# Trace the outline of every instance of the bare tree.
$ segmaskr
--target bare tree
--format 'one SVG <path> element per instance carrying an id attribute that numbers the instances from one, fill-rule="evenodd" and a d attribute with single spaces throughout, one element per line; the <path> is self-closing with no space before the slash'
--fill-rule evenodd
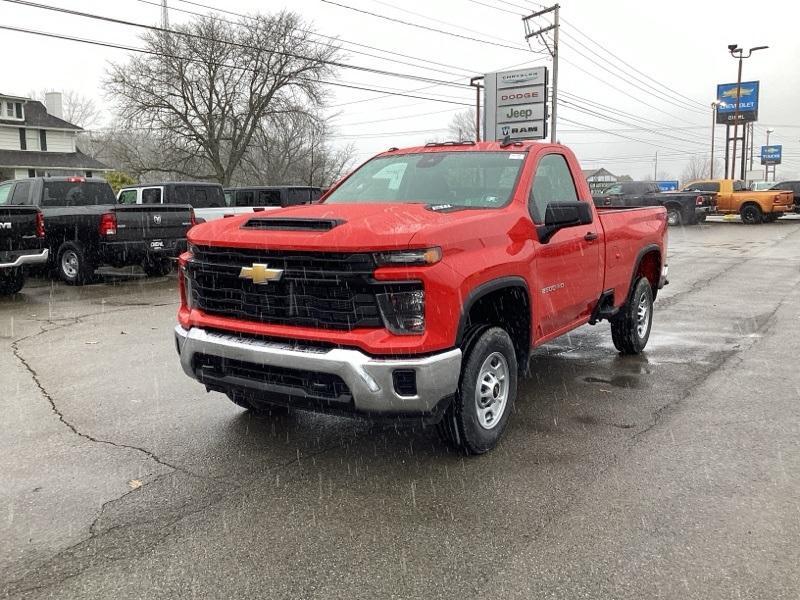
<path id="1" fill-rule="evenodd" d="M 472 140 L 477 140 L 478 138 L 476 127 L 476 113 L 474 108 L 470 108 L 454 115 L 451 120 L 448 126 L 448 132 L 453 140 L 457 141 Z"/>
<path id="2" fill-rule="evenodd" d="M 709 178 L 711 169 L 710 170 L 711 163 L 709 158 L 693 155 L 689 160 L 681 175 L 681 182 L 684 183 L 696 180 Z M 722 176 L 722 168 L 720 160 L 715 160 L 714 167 L 714 172 Z"/>
<path id="3" fill-rule="evenodd" d="M 130 130 L 150 130 L 162 148 L 154 163 L 146 154 L 135 158 L 148 162 L 141 167 L 153 172 L 172 173 L 191 178 L 214 180 L 226 185 L 230 183 L 257 135 L 268 120 L 304 112 L 321 104 L 324 94 L 320 78 L 331 73 L 330 61 L 337 55 L 337 48 L 315 44 L 310 30 L 295 13 L 283 12 L 273 15 L 258 15 L 242 19 L 236 24 L 208 16 L 174 28 L 178 33 L 147 33 L 142 37 L 148 54 L 132 57 L 127 63 L 111 65 L 107 83 L 110 97 L 115 99 L 123 126 Z"/>
<path id="4" fill-rule="evenodd" d="M 331 144 L 329 127 L 326 120 L 312 114 L 297 113 L 265 122 L 254 138 L 254 143 L 245 155 L 241 169 L 234 179 L 235 183 L 244 185 L 261 184 L 289 184 L 327 187 L 339 178 L 351 167 L 355 149 L 352 144 L 337 149 Z"/>
<path id="5" fill-rule="evenodd" d="M 62 105 L 63 119 L 84 129 L 92 129 L 101 125 L 102 121 L 102 112 L 93 99 L 83 95 L 73 90 L 67 90 L 62 92 Z M 30 92 L 29 96 L 44 103 L 45 99 L 47 93 L 58 91 L 53 89 L 43 89 L 37 92 Z"/>

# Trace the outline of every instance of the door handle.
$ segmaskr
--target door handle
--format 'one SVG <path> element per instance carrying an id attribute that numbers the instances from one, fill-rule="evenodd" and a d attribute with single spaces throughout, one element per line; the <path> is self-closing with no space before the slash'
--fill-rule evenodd
<path id="1" fill-rule="evenodd" d="M 596 240 L 599 236 L 596 232 L 590 231 L 585 234 L 584 239 L 584 240 L 588 241 L 592 241 Z"/>

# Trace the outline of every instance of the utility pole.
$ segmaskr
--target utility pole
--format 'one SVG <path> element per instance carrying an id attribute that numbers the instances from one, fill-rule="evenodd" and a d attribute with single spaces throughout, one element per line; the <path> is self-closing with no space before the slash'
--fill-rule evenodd
<path id="1" fill-rule="evenodd" d="M 526 32 L 525 39 L 528 40 L 532 37 L 539 37 L 547 49 L 551 56 L 553 61 L 552 70 L 551 96 L 552 94 L 550 117 L 551 115 L 551 124 L 550 131 L 551 143 L 557 143 L 557 117 L 558 83 L 559 31 L 560 27 L 559 22 L 559 17 L 560 5 L 556 4 L 522 18 Z M 532 32 L 529 21 L 551 12 L 553 13 L 553 24 Z M 544 34 L 553 30 L 553 44 L 551 48 Z"/>
<path id="2" fill-rule="evenodd" d="M 162 29 L 169 29 L 169 24 L 168 11 L 167 0 L 162 0 L 161 17 L 161 25 Z"/>
<path id="3" fill-rule="evenodd" d="M 656 149 L 655 153 L 654 170 L 654 174 L 653 181 L 656 181 L 658 178 L 657 174 L 658 168 L 658 152 Z"/>
<path id="4" fill-rule="evenodd" d="M 766 128 L 766 146 L 769 146 L 769 141 L 770 135 L 774 130 L 770 128 Z M 765 165 L 765 181 L 769 181 L 769 165 Z M 773 182 L 774 180 L 774 172 L 773 174 Z"/>

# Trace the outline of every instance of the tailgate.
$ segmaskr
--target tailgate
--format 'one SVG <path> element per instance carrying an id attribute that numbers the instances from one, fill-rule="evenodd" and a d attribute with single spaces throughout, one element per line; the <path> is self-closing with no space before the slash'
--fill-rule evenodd
<path id="1" fill-rule="evenodd" d="M 185 238 L 192 221 L 192 208 L 187 205 L 179 205 L 166 204 L 162 205 L 127 205 L 114 207 L 117 218 L 117 233 L 114 241 L 164 240 Z"/>
<path id="2" fill-rule="evenodd" d="M 41 248 L 43 242 L 36 236 L 36 217 L 38 209 L 34 207 L 21 206 L 0 207 L 0 252 Z"/>

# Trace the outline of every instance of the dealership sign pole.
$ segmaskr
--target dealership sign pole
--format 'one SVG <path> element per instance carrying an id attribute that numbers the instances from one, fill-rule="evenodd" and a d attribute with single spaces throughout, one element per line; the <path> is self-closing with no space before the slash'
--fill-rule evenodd
<path id="1" fill-rule="evenodd" d="M 747 137 L 744 132 L 740 139 L 738 129 L 740 123 L 746 125 L 757 120 L 759 104 L 759 81 L 749 81 L 748 82 L 717 84 L 717 98 L 719 103 L 716 110 L 716 123 L 726 125 L 726 146 L 725 177 L 736 179 L 736 146 L 741 138 L 745 142 Z M 741 158 L 742 178 L 744 178 L 744 172 L 746 157 L 746 147 L 743 143 Z M 733 154 L 731 160 L 728 160 L 731 140 L 733 141 Z M 730 128 L 732 124 L 734 130 L 732 139 L 730 135 Z"/>

